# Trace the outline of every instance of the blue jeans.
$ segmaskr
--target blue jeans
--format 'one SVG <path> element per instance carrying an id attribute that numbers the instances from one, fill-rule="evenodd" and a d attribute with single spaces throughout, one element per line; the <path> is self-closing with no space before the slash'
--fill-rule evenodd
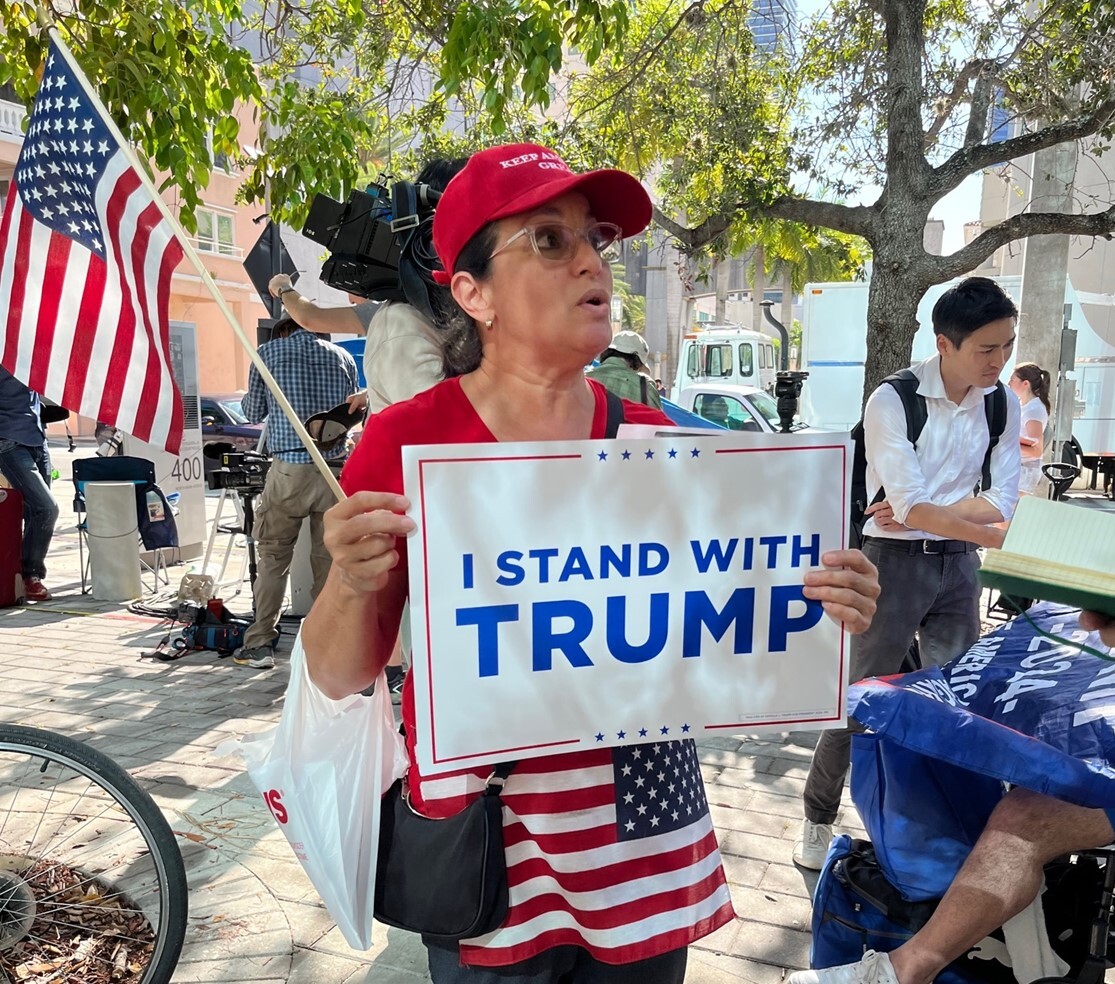
<path id="1" fill-rule="evenodd" d="M 49 451 L 45 443 L 40 447 L 27 446 L 0 437 L 0 471 L 11 486 L 20 492 L 23 498 L 23 532 L 21 566 L 23 576 L 43 578 L 46 574 L 45 559 L 59 514 L 59 509 L 50 491 L 51 467 Z"/>

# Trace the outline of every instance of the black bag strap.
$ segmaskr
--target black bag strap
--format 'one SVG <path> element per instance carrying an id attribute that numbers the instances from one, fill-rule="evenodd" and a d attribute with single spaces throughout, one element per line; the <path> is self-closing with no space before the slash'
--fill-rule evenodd
<path id="1" fill-rule="evenodd" d="M 500 796 L 507 778 L 517 765 L 517 761 L 498 763 L 494 768 L 487 781 L 484 793 L 485 796 Z"/>
<path id="2" fill-rule="evenodd" d="M 640 391 L 640 402 L 645 405 L 648 405 L 648 386 L 646 377 L 639 373 Z"/>
<path id="3" fill-rule="evenodd" d="M 606 420 L 605 437 L 611 439 L 616 438 L 618 434 L 618 428 L 625 420 L 622 400 L 616 395 L 607 389 L 605 392 L 606 398 L 607 416 Z"/>
<path id="4" fill-rule="evenodd" d="M 980 488 L 985 491 L 991 488 L 991 456 L 998 443 L 1006 425 L 1007 407 L 1004 384 L 999 380 L 993 392 L 985 395 L 984 403 L 989 435 L 989 443 L 982 467 Z"/>

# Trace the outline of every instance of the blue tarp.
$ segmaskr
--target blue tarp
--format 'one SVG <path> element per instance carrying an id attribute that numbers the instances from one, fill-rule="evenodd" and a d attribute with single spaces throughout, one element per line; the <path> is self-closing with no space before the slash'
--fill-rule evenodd
<path id="1" fill-rule="evenodd" d="M 910 899 L 938 898 L 951 881 L 1001 795 L 1004 781 L 1087 807 L 1115 809 L 1115 664 L 1041 636 L 1021 617 L 990 633 L 964 654 L 943 667 L 855 684 L 849 691 L 848 713 L 872 732 L 853 738 L 852 794 L 887 878 Z M 1046 632 L 1105 651 L 1097 636 L 1079 629 L 1076 610 L 1044 602 L 1030 610 L 1030 618 Z"/>

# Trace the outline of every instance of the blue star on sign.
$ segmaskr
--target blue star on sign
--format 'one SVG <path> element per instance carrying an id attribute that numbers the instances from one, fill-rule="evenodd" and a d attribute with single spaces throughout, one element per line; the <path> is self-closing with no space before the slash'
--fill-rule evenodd
<path id="1" fill-rule="evenodd" d="M 627 450 L 622 452 L 622 457 L 624 461 L 629 460 L 631 456 L 631 452 Z"/>
<path id="2" fill-rule="evenodd" d="M 691 729 L 689 725 L 687 724 L 683 724 L 681 729 L 683 733 L 688 733 Z"/>
<path id="3" fill-rule="evenodd" d="M 691 457 L 696 458 L 700 456 L 700 450 L 696 448 L 693 448 L 690 453 L 691 453 Z"/>
<path id="4" fill-rule="evenodd" d="M 670 449 L 668 453 L 668 458 L 673 459 L 677 457 L 677 451 L 674 449 Z"/>
<path id="5" fill-rule="evenodd" d="M 669 731 L 669 727 L 663 726 L 660 729 L 660 734 L 665 735 L 667 735 Z"/>
<path id="6" fill-rule="evenodd" d="M 603 733 L 597 733 L 595 736 L 597 742 L 601 742 L 605 739 L 603 738 L 605 737 Z"/>
<path id="7" fill-rule="evenodd" d="M 598 454 L 598 460 L 603 461 L 607 461 L 607 452 L 601 450 Z"/>
<path id="8" fill-rule="evenodd" d="M 646 737 L 648 732 L 646 728 L 641 728 L 639 731 L 639 735 L 642 737 Z"/>
<path id="9" fill-rule="evenodd" d="M 621 731 L 617 732 L 617 739 L 621 740 L 625 738 L 626 736 L 626 732 L 621 730 Z"/>
<path id="10" fill-rule="evenodd" d="M 645 451 L 645 458 L 649 460 L 654 458 L 654 451 L 649 449 Z"/>

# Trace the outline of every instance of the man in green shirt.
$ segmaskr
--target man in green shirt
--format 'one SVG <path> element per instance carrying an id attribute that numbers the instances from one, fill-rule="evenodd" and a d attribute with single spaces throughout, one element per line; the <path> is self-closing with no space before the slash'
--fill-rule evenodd
<path id="1" fill-rule="evenodd" d="M 599 364 L 587 373 L 588 377 L 596 380 L 619 397 L 661 409 L 661 399 L 653 380 L 648 376 L 649 347 L 641 335 L 633 331 L 621 331 L 613 337 L 611 345 L 600 355 Z"/>

